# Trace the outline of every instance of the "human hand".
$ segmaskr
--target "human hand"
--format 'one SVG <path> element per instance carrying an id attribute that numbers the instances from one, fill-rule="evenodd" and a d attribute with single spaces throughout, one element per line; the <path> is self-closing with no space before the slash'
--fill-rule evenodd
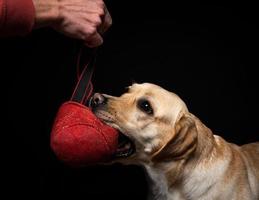
<path id="1" fill-rule="evenodd" d="M 103 39 L 101 35 L 110 27 L 112 23 L 112 19 L 103 1 L 104 0 L 33 0 L 34 2 L 36 12 L 35 27 L 49 26 L 62 33 L 70 37 L 83 40 L 87 46 L 92 47 L 97 47 L 103 43 Z"/>

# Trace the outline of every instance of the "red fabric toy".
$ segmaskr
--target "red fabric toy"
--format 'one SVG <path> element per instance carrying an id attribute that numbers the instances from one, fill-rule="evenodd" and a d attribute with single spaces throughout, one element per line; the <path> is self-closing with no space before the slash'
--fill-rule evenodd
<path id="1" fill-rule="evenodd" d="M 50 145 L 57 157 L 66 163 L 73 166 L 81 166 L 108 161 L 116 151 L 118 143 L 118 131 L 103 123 L 92 113 L 91 109 L 84 105 L 86 101 L 92 92 L 91 76 L 93 71 L 93 63 L 90 62 L 83 71 L 70 101 L 63 104 L 59 109 L 52 129 Z"/>
<path id="2" fill-rule="evenodd" d="M 115 152 L 117 148 L 118 140 L 118 131 L 104 124 L 93 114 L 89 108 L 79 103 L 70 101 L 63 104 L 60 108 L 56 117 L 52 131 L 51 138 L 51 146 L 54 151 L 59 159 L 65 162 L 70 165 L 77 166 L 92 164 L 107 161 Z"/>

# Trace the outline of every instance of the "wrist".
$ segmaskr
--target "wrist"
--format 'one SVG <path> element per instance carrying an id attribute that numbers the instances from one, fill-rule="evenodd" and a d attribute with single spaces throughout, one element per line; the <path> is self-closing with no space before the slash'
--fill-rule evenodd
<path id="1" fill-rule="evenodd" d="M 32 0 L 35 8 L 35 19 L 34 28 L 44 27 L 47 26 L 51 26 L 56 23 L 60 20 L 59 4 L 59 0 Z"/>

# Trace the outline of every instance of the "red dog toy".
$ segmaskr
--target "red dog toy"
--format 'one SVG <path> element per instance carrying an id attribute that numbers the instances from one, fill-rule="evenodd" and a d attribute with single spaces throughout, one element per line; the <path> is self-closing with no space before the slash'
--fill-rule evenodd
<path id="1" fill-rule="evenodd" d="M 95 57 L 95 51 L 93 57 L 83 70 L 71 99 L 72 100 L 63 104 L 59 109 L 51 133 L 51 147 L 59 159 L 72 166 L 82 166 L 106 161 L 110 159 L 117 149 L 118 141 L 118 131 L 103 123 L 92 113 L 91 109 L 84 105 L 88 99 L 92 92 L 91 76 L 92 76 Z"/>

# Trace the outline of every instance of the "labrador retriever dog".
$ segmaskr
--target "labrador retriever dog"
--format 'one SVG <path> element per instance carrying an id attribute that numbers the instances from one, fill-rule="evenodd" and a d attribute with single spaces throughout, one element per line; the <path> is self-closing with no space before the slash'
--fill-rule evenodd
<path id="1" fill-rule="evenodd" d="M 109 125 L 117 129 L 121 132 L 117 151 L 115 155 L 114 162 L 129 164 L 141 165 L 145 168 L 150 180 L 150 199 L 161 200 L 259 200 L 259 143 L 253 143 L 241 146 L 226 142 L 222 137 L 213 134 L 211 130 L 204 125 L 198 118 L 189 112 L 187 106 L 177 95 L 162 88 L 156 85 L 148 83 L 142 84 L 134 84 L 127 89 L 129 91 L 118 97 L 98 93 L 94 94 L 91 101 L 91 105 L 96 116 Z"/>

